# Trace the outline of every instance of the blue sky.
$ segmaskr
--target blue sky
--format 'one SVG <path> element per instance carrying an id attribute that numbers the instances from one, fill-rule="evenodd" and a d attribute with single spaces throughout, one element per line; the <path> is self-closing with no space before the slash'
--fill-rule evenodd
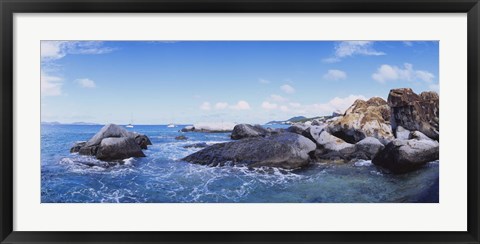
<path id="1" fill-rule="evenodd" d="M 367 99 L 376 95 L 386 99 L 391 88 L 410 87 L 416 92 L 439 90 L 438 75 L 439 58 L 437 41 L 384 41 L 380 42 L 364 41 L 183 41 L 173 42 L 59 41 L 41 41 L 41 63 L 42 121 L 114 123 L 123 124 L 129 123 L 132 117 L 135 124 L 191 123 L 210 122 L 264 123 L 271 120 L 284 120 L 296 115 L 311 116 L 328 115 L 335 111 L 343 111 L 357 99 Z"/>

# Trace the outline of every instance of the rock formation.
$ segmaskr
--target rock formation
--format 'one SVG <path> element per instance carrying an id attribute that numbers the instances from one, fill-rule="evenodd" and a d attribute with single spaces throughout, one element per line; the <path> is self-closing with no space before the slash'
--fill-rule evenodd
<path id="1" fill-rule="evenodd" d="M 344 115 L 329 123 L 328 128 L 329 132 L 333 135 L 340 138 L 349 143 L 355 143 L 367 137 L 372 137 L 376 138 L 384 144 L 386 144 L 394 139 L 393 133 L 390 124 L 390 109 L 386 101 L 378 97 L 374 97 L 366 101 L 360 100 L 356 100 L 353 105 L 347 109 Z"/>
<path id="2" fill-rule="evenodd" d="M 71 154 L 77 152 L 82 155 L 87 155 L 94 156 L 101 160 L 109 161 L 125 159 L 131 157 L 146 157 L 142 150 L 143 149 L 147 149 L 147 146 L 152 144 L 148 137 L 134 132 L 129 132 L 124 128 L 114 124 L 106 125 L 96 134 L 89 140 L 85 142 L 77 142 L 70 150 Z"/>
<path id="3" fill-rule="evenodd" d="M 215 144 L 190 155 L 182 159 L 188 162 L 212 166 L 235 165 L 242 165 L 250 167 L 260 167 L 265 166 L 292 169 L 308 165 L 310 161 L 309 153 L 315 150 L 316 146 L 312 141 L 302 136 L 292 133 L 287 132 L 265 137 L 253 137 L 231 142 Z"/>
<path id="4" fill-rule="evenodd" d="M 389 94 L 388 99 L 388 104 L 391 108 L 391 124 L 393 131 L 399 126 L 411 131 L 418 131 L 435 140 L 439 140 L 439 97 L 437 93 L 433 92 L 424 92 L 419 95 L 415 94 L 410 88 L 402 88 L 398 89 L 392 89 Z"/>

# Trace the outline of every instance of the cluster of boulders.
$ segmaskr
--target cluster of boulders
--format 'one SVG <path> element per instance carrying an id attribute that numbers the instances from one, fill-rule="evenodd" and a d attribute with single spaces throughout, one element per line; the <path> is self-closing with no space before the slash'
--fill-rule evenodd
<path id="1" fill-rule="evenodd" d="M 424 92 L 418 95 L 408 88 L 391 90 L 387 101 L 376 96 L 366 101 L 358 100 L 346 110 L 344 114 L 326 121 L 317 121 L 308 124 L 302 123 L 296 124 L 284 130 L 264 128 L 259 125 L 240 124 L 235 126 L 230 137 L 236 141 L 212 145 L 188 156 L 184 160 L 189 162 L 215 166 L 220 165 L 245 165 L 251 167 L 271 166 L 291 169 L 305 166 L 312 162 L 350 162 L 360 160 L 372 160 L 373 164 L 380 166 L 394 173 L 405 173 L 416 169 L 431 161 L 437 160 L 439 156 L 439 99 L 438 94 L 431 92 Z"/>
<path id="2" fill-rule="evenodd" d="M 150 140 L 147 136 L 133 132 L 129 132 L 123 127 L 113 124 L 106 125 L 88 141 L 78 142 L 70 149 L 70 153 L 78 153 L 81 155 L 85 155 L 94 156 L 98 159 L 105 161 L 111 161 L 120 160 L 132 157 L 146 157 L 142 150 L 143 149 L 147 149 L 147 146 L 152 144 Z"/>

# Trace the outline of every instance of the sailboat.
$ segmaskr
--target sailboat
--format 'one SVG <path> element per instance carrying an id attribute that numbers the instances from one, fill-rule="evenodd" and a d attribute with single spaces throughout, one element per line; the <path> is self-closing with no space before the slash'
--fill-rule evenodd
<path id="1" fill-rule="evenodd" d="M 134 127 L 133 124 L 133 117 L 131 114 L 131 123 L 130 123 L 127 125 L 125 126 L 128 128 L 133 128 Z"/>
<path id="2" fill-rule="evenodd" d="M 175 124 L 171 123 L 166 126 L 169 128 L 174 128 L 175 126 Z"/>

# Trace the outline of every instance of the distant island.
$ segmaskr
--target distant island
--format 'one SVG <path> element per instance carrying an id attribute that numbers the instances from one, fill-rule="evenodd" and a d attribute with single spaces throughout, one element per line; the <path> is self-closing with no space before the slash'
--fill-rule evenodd
<path id="1" fill-rule="evenodd" d="M 41 125 L 103 125 L 98 123 L 85 122 L 81 122 L 65 123 L 61 123 L 57 121 L 47 122 L 48 121 L 43 121 L 42 120 Z"/>
<path id="2" fill-rule="evenodd" d="M 331 115 L 327 116 L 319 116 L 308 118 L 304 116 L 296 116 L 291 118 L 287 120 L 279 121 L 270 121 L 266 123 L 266 125 L 283 124 L 292 125 L 290 124 L 301 123 L 310 123 L 316 120 L 327 120 L 341 115 L 343 115 L 337 112 L 335 112 Z"/>

